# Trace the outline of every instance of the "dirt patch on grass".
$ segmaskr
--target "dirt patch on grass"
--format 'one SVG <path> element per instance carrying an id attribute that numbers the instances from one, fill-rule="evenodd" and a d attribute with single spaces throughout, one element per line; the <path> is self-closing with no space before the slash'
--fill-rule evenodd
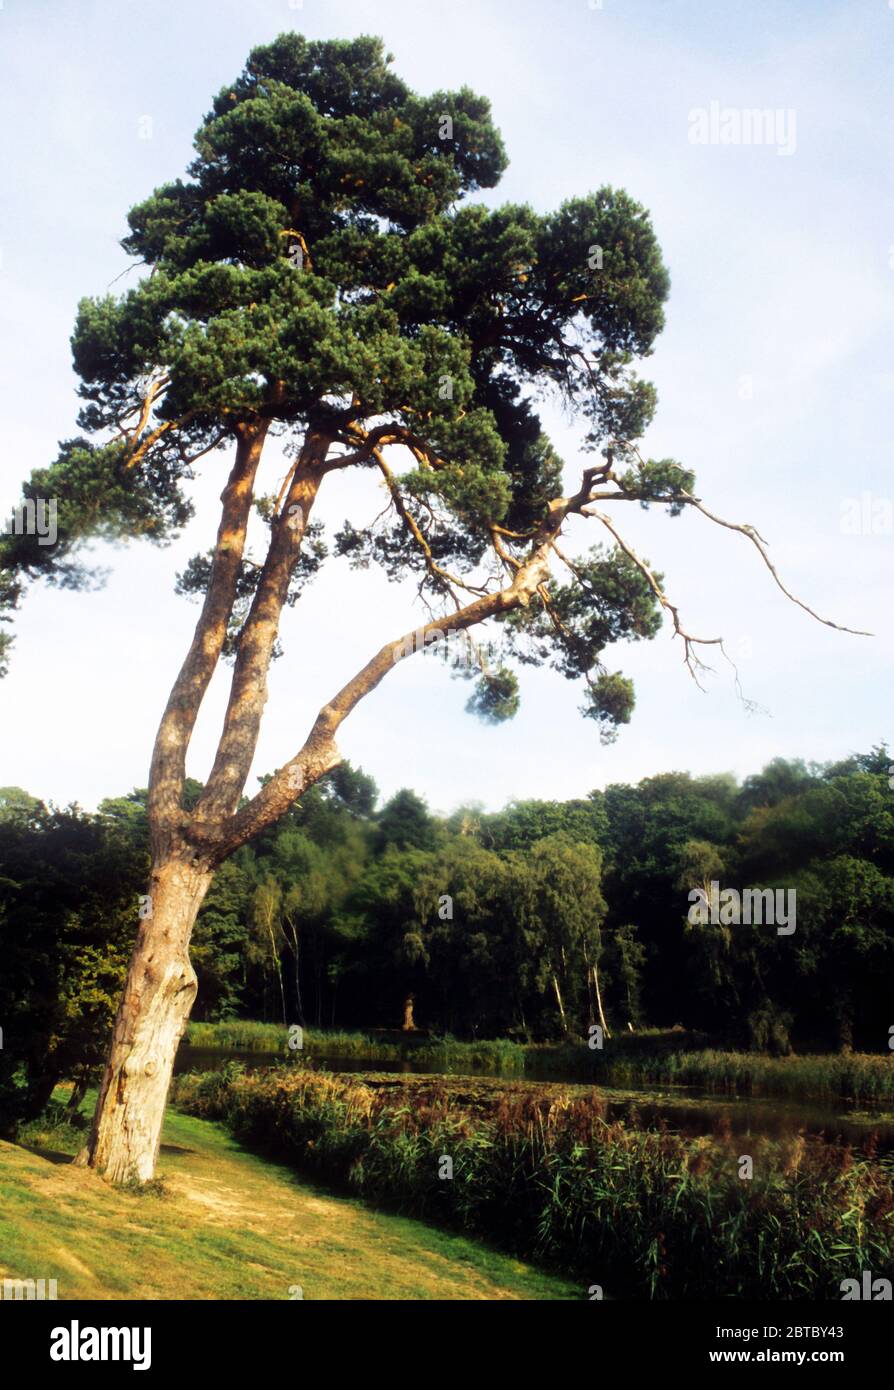
<path id="1" fill-rule="evenodd" d="M 409 1220 L 369 1210 L 354 1199 L 325 1196 L 285 1169 L 242 1151 L 217 1125 L 171 1113 L 159 1172 L 164 1193 L 141 1195 L 113 1188 L 94 1172 L 52 1162 L 20 1146 L 0 1142 L 0 1227 L 3 1249 L 0 1273 L 10 1277 L 59 1276 L 60 1297 L 96 1299 L 289 1299 L 300 1284 L 304 1299 L 493 1300 L 574 1297 L 564 1284 L 474 1243 Z"/>
<path id="2" fill-rule="evenodd" d="M 227 1224 L 250 1217 L 251 1212 L 235 1193 L 219 1184 L 215 1184 L 217 1191 L 212 1190 L 208 1184 L 200 1187 L 178 1174 L 166 1177 L 165 1184 L 166 1191 L 171 1199 L 195 1204 L 205 1209 L 210 1216 Z"/>
<path id="3" fill-rule="evenodd" d="M 70 1248 L 62 1247 L 56 1247 L 52 1253 L 55 1260 L 73 1272 L 92 1280 L 96 1278 L 94 1273 Z"/>

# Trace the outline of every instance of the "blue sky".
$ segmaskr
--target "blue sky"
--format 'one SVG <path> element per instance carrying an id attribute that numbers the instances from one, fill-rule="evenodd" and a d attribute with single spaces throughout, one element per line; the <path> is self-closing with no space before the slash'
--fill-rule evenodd
<path id="1" fill-rule="evenodd" d="M 469 691 L 428 658 L 404 662 L 342 727 L 341 750 L 375 776 L 385 793 L 412 784 L 442 811 L 468 799 L 495 806 L 514 796 L 567 797 L 671 768 L 747 773 L 777 755 L 832 759 L 890 736 L 891 635 L 892 467 L 894 220 L 891 81 L 894 11 L 884 0 L 710 6 L 673 0 L 454 1 L 450 4 L 204 0 L 4 0 L 0 12 L 0 140 L 4 188 L 0 218 L 0 508 L 8 516 L 21 478 L 54 455 L 58 440 L 74 433 L 77 404 L 68 343 L 78 298 L 103 293 L 129 263 L 118 246 L 128 208 L 190 161 L 192 136 L 214 93 L 239 72 L 250 48 L 292 28 L 317 38 L 381 33 L 403 78 L 420 91 L 468 85 L 489 95 L 511 159 L 506 176 L 485 201 L 528 201 L 541 211 L 606 183 L 622 186 L 649 208 L 673 279 L 665 329 L 646 368 L 661 397 L 647 450 L 695 469 L 704 502 L 723 516 L 758 526 L 786 583 L 822 614 L 877 634 L 868 640 L 822 628 L 783 598 L 745 540 L 692 515 L 676 520 L 632 508 L 619 519 L 630 542 L 666 575 L 666 588 L 693 633 L 724 636 L 756 713 L 744 708 L 722 663 L 704 695 L 688 679 L 671 636 L 609 653 L 609 664 L 636 678 L 638 707 L 614 747 L 601 747 L 593 724 L 578 717 L 579 693 L 553 672 L 522 672 L 522 711 L 511 725 L 488 730 L 462 712 Z M 96 550 L 112 575 L 103 591 L 84 595 L 33 589 L 18 617 L 11 675 L 0 686 L 3 745 L 0 782 L 86 806 L 145 782 L 154 731 L 197 615 L 173 590 L 173 574 L 213 537 L 223 454 L 197 484 L 198 518 L 175 546 Z M 295 753 L 318 707 L 381 645 L 413 625 L 412 592 L 335 563 L 287 616 L 254 772 L 270 770 Z M 794 146 L 690 143 L 690 112 L 717 102 L 722 109 L 772 108 L 793 119 Z M 372 481 L 336 474 L 319 514 L 332 525 L 372 518 L 382 501 Z M 226 694 L 226 672 L 213 684 L 189 757 L 193 776 L 207 773 Z M 576 483 L 582 430 L 549 410 L 544 417 Z M 882 523 L 863 531 L 843 526 L 846 507 L 866 496 Z M 573 536 L 580 549 L 594 541 L 583 522 Z"/>

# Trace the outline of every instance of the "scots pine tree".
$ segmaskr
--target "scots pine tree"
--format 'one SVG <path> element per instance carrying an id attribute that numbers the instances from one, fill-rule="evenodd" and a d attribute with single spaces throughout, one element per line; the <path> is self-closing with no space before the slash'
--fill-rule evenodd
<path id="1" fill-rule="evenodd" d="M 150 771 L 151 879 L 84 1161 L 117 1181 L 152 1177 L 174 1057 L 196 993 L 189 934 L 217 867 L 282 814 L 339 761 L 339 726 L 401 660 L 451 634 L 450 657 L 476 670 L 470 708 L 491 722 L 513 715 L 519 699 L 514 662 L 550 663 L 583 688 L 583 712 L 609 738 L 634 707 L 631 682 L 605 662 L 612 643 L 654 637 L 667 613 L 695 677 L 702 663 L 660 578 L 624 539 L 614 517 L 626 505 L 702 508 L 690 473 L 671 459 L 644 459 L 638 444 L 655 411 L 655 389 L 634 370 L 662 328 L 668 278 L 648 215 L 627 193 L 605 187 L 544 214 L 525 204 L 490 207 L 468 195 L 496 186 L 507 160 L 486 100 L 467 89 L 419 97 L 400 80 L 377 38 L 312 43 L 290 33 L 252 52 L 241 75 L 217 95 L 195 138 L 195 158 L 184 176 L 159 188 L 129 213 L 124 248 L 143 269 L 127 292 L 82 301 L 72 339 L 82 401 L 77 434 L 24 486 L 25 499 L 58 498 L 58 533 L 52 546 L 26 534 L 0 537 L 0 605 L 8 616 L 31 579 L 73 587 L 89 578 L 80 551 L 89 538 L 166 540 L 191 516 L 187 485 L 200 467 L 220 473 L 221 505 L 216 540 L 178 579 L 180 589 L 201 597 L 200 619 L 160 721 Z M 350 518 L 334 540 L 335 553 L 414 582 L 425 615 L 373 654 L 359 653 L 357 673 L 322 707 L 305 738 L 254 796 L 242 796 L 254 757 L 283 612 L 327 557 L 313 509 L 331 474 L 349 472 L 380 477 L 389 503 L 380 519 Z M 202 701 L 220 661 L 232 659 L 230 693 L 217 752 L 198 801 L 184 795 L 186 754 Z M 577 419 L 585 464 L 570 485 L 537 411 L 549 396 Z M 604 543 L 570 555 L 562 537 L 570 518 L 587 518 Z M 501 625 L 505 659 L 492 664 L 475 634 L 488 619 Z M 266 556 L 253 562 L 245 546 L 253 507 L 267 524 Z M 263 468 L 273 440 L 290 462 L 285 480 L 272 488 Z M 770 564 L 756 531 L 740 529 Z"/>

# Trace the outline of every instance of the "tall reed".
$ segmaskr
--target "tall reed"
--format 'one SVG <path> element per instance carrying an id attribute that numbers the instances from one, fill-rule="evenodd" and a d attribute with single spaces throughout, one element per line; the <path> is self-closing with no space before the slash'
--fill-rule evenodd
<path id="1" fill-rule="evenodd" d="M 597 1283 L 608 1296 L 663 1298 L 839 1299 L 841 1279 L 859 1277 L 864 1268 L 891 1278 L 894 1255 L 894 1164 L 799 1136 L 791 1142 L 748 1140 L 754 1177 L 740 1177 L 741 1140 L 689 1139 L 661 1130 L 639 1130 L 606 1121 L 603 1101 L 559 1089 L 504 1083 L 482 1095 L 480 1085 L 423 1078 L 349 1078 L 295 1068 L 245 1072 L 232 1065 L 223 1072 L 180 1077 L 175 1083 L 174 1102 L 189 1113 L 225 1122 L 238 1137 L 285 1155 L 299 1168 L 341 1189 L 405 1212 L 494 1240 L 519 1256 L 563 1268 L 580 1276 L 582 1291 Z"/>

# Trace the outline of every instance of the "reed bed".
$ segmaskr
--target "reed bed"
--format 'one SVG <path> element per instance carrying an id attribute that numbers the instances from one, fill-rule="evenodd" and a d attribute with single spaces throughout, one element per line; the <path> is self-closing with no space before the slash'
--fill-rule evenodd
<path id="1" fill-rule="evenodd" d="M 528 1045 L 505 1039 L 468 1042 L 447 1038 L 385 1037 L 362 1033 L 304 1030 L 304 1057 L 340 1057 L 375 1063 L 410 1061 L 419 1066 L 445 1071 L 486 1072 L 508 1076 L 535 1076 L 595 1082 L 606 1085 L 649 1084 L 681 1084 L 732 1095 L 773 1095 L 797 1098 L 836 1098 L 849 1101 L 894 1101 L 894 1054 L 822 1054 L 779 1057 L 694 1046 L 701 1037 L 658 1029 L 606 1041 L 602 1050 L 590 1049 L 586 1042 Z M 191 1046 L 276 1053 L 289 1057 L 288 1029 L 281 1025 L 242 1021 L 189 1024 L 186 1040 Z"/>
<path id="2" fill-rule="evenodd" d="M 894 1163 L 797 1136 L 790 1141 L 748 1140 L 754 1177 L 739 1177 L 742 1141 L 692 1138 L 608 1122 L 600 1097 L 559 1087 L 437 1078 L 351 1077 L 283 1067 L 248 1073 L 232 1063 L 223 1072 L 180 1076 L 171 1098 L 187 1113 L 223 1122 L 241 1139 L 287 1157 L 296 1167 L 338 1188 L 390 1208 L 492 1240 L 514 1254 L 580 1276 L 583 1297 L 597 1283 L 608 1297 L 670 1298 L 841 1299 L 841 1280 L 860 1277 L 863 1269 L 891 1278 L 894 1253 Z"/>
<path id="3" fill-rule="evenodd" d="M 780 1057 L 708 1049 L 699 1051 L 668 1051 L 660 1054 L 610 1055 L 593 1064 L 592 1076 L 617 1084 L 628 1082 L 690 1085 L 735 1095 L 773 1095 L 804 1099 L 833 1097 L 844 1100 L 894 1100 L 894 1054 L 823 1054 Z"/>
<path id="4" fill-rule="evenodd" d="M 385 1036 L 359 1032 L 328 1031 L 304 1029 L 302 1055 L 312 1057 L 334 1056 L 372 1062 L 398 1062 L 408 1058 L 422 1065 L 457 1069 L 486 1070 L 523 1074 L 525 1068 L 527 1048 L 510 1040 L 489 1040 L 474 1042 L 426 1036 Z M 185 1038 L 187 1045 L 202 1049 L 224 1049 L 289 1054 L 289 1030 L 285 1025 L 236 1020 L 216 1023 L 190 1022 Z"/>

